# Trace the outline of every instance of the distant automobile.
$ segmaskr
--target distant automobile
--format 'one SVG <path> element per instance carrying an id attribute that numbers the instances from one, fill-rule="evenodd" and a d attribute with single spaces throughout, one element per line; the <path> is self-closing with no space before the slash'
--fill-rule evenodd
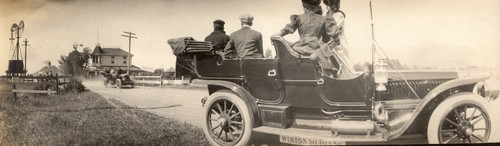
<path id="1" fill-rule="evenodd" d="M 104 82 L 103 83 L 105 87 L 107 87 L 111 85 L 113 85 L 117 88 L 119 89 L 123 87 L 124 86 L 128 86 L 132 88 L 136 87 L 135 86 L 135 81 L 127 74 L 120 74 L 116 76 L 113 76 L 112 74 L 105 72 L 101 72 L 101 73 L 105 78 Z"/>

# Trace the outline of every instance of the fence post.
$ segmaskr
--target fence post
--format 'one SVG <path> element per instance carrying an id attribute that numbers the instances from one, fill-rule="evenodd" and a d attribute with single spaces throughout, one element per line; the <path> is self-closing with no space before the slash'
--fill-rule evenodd
<path id="1" fill-rule="evenodd" d="M 160 76 L 160 87 L 162 87 L 163 83 L 163 76 Z"/>
<path id="2" fill-rule="evenodd" d="M 56 94 L 60 93 L 59 92 L 59 77 L 57 73 L 56 74 L 56 84 L 55 82 Z"/>
<path id="3" fill-rule="evenodd" d="M 16 97 L 17 99 L 17 92 L 13 92 L 14 98 L 15 103 L 17 101 Z M 12 83 L 12 89 L 15 90 L 16 88 L 16 84 L 14 83 Z"/>
<path id="4" fill-rule="evenodd" d="M 15 90 L 16 88 L 16 83 L 20 82 L 20 77 L 13 77 L 11 78 L 12 86 L 12 90 Z M 17 92 L 13 92 L 14 97 L 14 101 L 17 101 Z"/>

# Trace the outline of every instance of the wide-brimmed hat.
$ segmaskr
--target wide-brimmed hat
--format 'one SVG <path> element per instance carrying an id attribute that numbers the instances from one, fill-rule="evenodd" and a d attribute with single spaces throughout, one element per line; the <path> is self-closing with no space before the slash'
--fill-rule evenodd
<path id="1" fill-rule="evenodd" d="M 243 22 L 247 22 L 245 23 L 252 22 L 254 18 L 252 15 L 248 14 L 243 14 L 243 15 L 239 17 L 240 21 Z"/>
<path id="2" fill-rule="evenodd" d="M 331 7 L 341 8 L 340 7 L 340 0 L 323 0 L 323 3 L 328 6 Z"/>
<path id="3" fill-rule="evenodd" d="M 311 8 L 315 6 L 318 6 L 321 2 L 321 0 L 302 0 L 302 3 L 303 7 L 311 7 Z"/>

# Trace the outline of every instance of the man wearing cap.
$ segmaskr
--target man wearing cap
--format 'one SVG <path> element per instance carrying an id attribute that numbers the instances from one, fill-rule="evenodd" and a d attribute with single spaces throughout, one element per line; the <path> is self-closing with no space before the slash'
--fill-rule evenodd
<path id="1" fill-rule="evenodd" d="M 226 45 L 230 38 L 229 37 L 224 30 L 224 26 L 225 22 L 221 20 L 214 20 L 213 23 L 214 31 L 205 38 L 205 41 L 208 41 L 212 43 L 212 47 L 217 51 L 223 51 Z"/>
<path id="2" fill-rule="evenodd" d="M 262 35 L 261 33 L 250 28 L 252 26 L 254 17 L 248 14 L 243 14 L 245 15 L 240 16 L 240 19 L 242 27 L 239 31 L 233 32 L 230 36 L 230 40 L 226 46 L 224 50 L 227 58 L 263 58 L 263 52 Z"/>
<path id="3" fill-rule="evenodd" d="M 324 70 L 336 70 L 334 65 L 329 58 L 333 55 L 325 43 L 332 39 L 335 33 L 336 29 L 335 21 L 330 20 L 331 18 L 324 17 L 317 13 L 317 10 L 322 8 L 318 5 L 322 2 L 319 0 L 302 0 L 304 10 L 304 14 L 298 15 L 291 15 L 290 20 L 292 21 L 277 33 L 274 35 L 284 36 L 289 34 L 293 34 L 297 29 L 299 34 L 300 38 L 299 40 L 291 45 L 294 50 L 303 55 L 311 55 L 311 59 L 316 60 Z"/>

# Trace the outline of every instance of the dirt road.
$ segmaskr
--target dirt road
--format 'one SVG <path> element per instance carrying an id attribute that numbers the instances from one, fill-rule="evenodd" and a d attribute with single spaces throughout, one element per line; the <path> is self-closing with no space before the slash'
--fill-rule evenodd
<path id="1" fill-rule="evenodd" d="M 186 122 L 201 127 L 202 121 L 202 106 L 200 101 L 204 97 L 208 96 L 208 92 L 203 90 L 189 90 L 165 88 L 141 87 L 116 89 L 111 87 L 105 88 L 101 82 L 97 81 L 84 81 L 85 86 L 92 91 L 102 95 L 106 98 L 113 98 L 132 106 L 151 112 L 164 117 L 175 119 L 182 122 Z"/>
<path id="2" fill-rule="evenodd" d="M 121 89 L 111 88 L 104 88 L 102 82 L 94 81 L 85 81 L 84 84 L 91 90 L 102 95 L 107 98 L 113 98 L 123 102 L 126 104 L 140 108 L 164 117 L 171 118 L 201 127 L 203 122 L 202 118 L 203 110 L 200 100 L 204 97 L 208 97 L 208 92 L 205 90 L 193 90 L 181 89 L 163 88 L 147 87 L 125 88 Z M 402 138 L 390 142 L 390 144 L 418 144 L 427 143 L 427 139 L 423 138 L 413 138 Z M 492 115 L 499 116 L 500 106 L 496 106 L 492 112 Z M 491 134 L 492 138 L 500 137 L 499 134 Z M 500 100 L 491 103 L 493 105 L 499 105 Z M 494 119 L 493 123 L 497 123 L 499 121 Z M 500 130 L 493 130 L 495 133 Z M 500 128 L 493 128 L 496 129 L 500 129 Z"/>

